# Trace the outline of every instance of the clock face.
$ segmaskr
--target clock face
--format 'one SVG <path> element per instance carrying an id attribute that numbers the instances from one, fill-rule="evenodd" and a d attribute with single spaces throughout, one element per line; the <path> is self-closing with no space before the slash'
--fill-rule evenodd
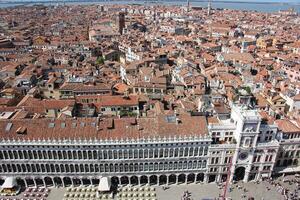
<path id="1" fill-rule="evenodd" d="M 239 158 L 240 160 L 244 160 L 247 159 L 248 155 L 248 153 L 246 152 L 242 152 L 241 154 L 240 152 Z"/>

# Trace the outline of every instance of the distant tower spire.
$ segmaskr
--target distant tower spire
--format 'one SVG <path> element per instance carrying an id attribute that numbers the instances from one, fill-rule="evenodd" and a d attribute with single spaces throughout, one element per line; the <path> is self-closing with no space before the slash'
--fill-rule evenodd
<path id="1" fill-rule="evenodd" d="M 211 13 L 211 0 L 208 1 L 207 15 L 209 16 Z"/>
<path id="2" fill-rule="evenodd" d="M 190 0 L 187 0 L 187 12 L 191 11 L 190 10 Z"/>

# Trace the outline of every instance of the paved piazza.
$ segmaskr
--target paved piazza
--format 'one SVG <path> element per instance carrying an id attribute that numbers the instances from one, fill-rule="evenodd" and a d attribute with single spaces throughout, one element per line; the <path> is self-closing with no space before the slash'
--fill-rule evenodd
<path id="1" fill-rule="evenodd" d="M 29 196 L 23 195 L 31 191 L 37 193 L 46 191 L 42 188 L 36 189 L 28 189 L 16 197 L 0 197 L 0 200 L 11 200 L 15 199 L 22 200 L 43 200 L 84 200 L 103 199 L 108 200 L 112 199 L 131 200 L 181 200 L 184 193 L 188 190 L 190 200 L 217 199 L 223 192 L 223 186 L 215 183 L 210 184 L 198 184 L 176 185 L 170 186 L 166 188 L 162 186 L 148 187 L 150 186 L 134 187 L 119 187 L 118 192 L 113 199 L 107 194 L 98 198 L 95 196 L 97 188 L 96 186 L 86 186 L 62 188 L 51 188 L 46 190 L 49 191 L 49 196 L 46 197 L 42 195 Z M 228 188 L 227 198 L 234 200 L 248 200 L 251 196 L 256 200 L 284 200 L 285 198 L 283 188 L 288 191 L 288 200 L 299 200 L 300 186 L 300 177 L 296 178 L 295 176 L 285 176 L 272 181 L 268 180 L 259 182 L 250 182 L 246 183 L 240 182 L 230 184 Z M 65 195 L 68 194 L 76 194 L 75 196 Z M 141 195 L 142 192 L 145 195 Z"/>

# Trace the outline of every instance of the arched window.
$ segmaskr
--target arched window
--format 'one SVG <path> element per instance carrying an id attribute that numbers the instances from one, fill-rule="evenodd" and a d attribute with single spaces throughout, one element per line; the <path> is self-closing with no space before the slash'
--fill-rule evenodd
<path id="1" fill-rule="evenodd" d="M 159 164 L 159 169 L 160 171 L 163 170 L 164 165 L 163 164 L 161 161 Z"/>
<path id="2" fill-rule="evenodd" d="M 42 151 L 43 155 L 44 160 L 45 159 L 48 159 L 47 152 L 46 151 Z"/>
<path id="3" fill-rule="evenodd" d="M 138 163 L 135 163 L 134 166 L 134 170 L 135 172 L 139 171 Z"/>
<path id="4" fill-rule="evenodd" d="M 82 152 L 82 156 L 84 160 L 87 160 L 88 158 L 87 152 L 85 150 L 83 151 Z"/>
<path id="5" fill-rule="evenodd" d="M 200 148 L 196 147 L 194 149 L 194 156 L 198 156 L 199 149 Z"/>
<path id="6" fill-rule="evenodd" d="M 139 151 L 139 158 L 143 158 L 143 150 L 141 149 L 137 150 Z"/>
<path id="7" fill-rule="evenodd" d="M 53 151 L 53 159 L 57 159 L 58 158 L 57 153 L 56 151 Z"/>
<path id="8" fill-rule="evenodd" d="M 78 159 L 83 159 L 82 152 L 83 151 L 78 151 Z"/>
<path id="9" fill-rule="evenodd" d="M 114 168 L 113 164 L 110 164 L 109 166 L 109 170 L 110 172 L 114 172 Z"/>
<path id="10" fill-rule="evenodd" d="M 190 148 L 189 149 L 189 156 L 193 156 L 193 152 L 194 148 L 192 147 Z"/>
<path id="11" fill-rule="evenodd" d="M 19 159 L 24 159 L 22 151 L 19 150 L 18 153 Z"/>
<path id="12" fill-rule="evenodd" d="M 128 151 L 126 150 L 124 150 L 123 154 L 124 152 L 124 159 L 128 159 Z"/>
<path id="13" fill-rule="evenodd" d="M 188 148 L 184 148 L 184 156 L 187 157 L 189 152 L 189 149 Z"/>
<path id="14" fill-rule="evenodd" d="M 58 160 L 59 158 L 61 161 L 62 157 L 62 152 L 60 151 L 57 152 L 58 156 Z"/>
<path id="15" fill-rule="evenodd" d="M 168 156 L 169 149 L 165 148 L 167 149 L 164 149 L 164 157 L 168 157 L 169 155 Z"/>
<path id="16" fill-rule="evenodd" d="M 114 170 L 115 172 L 119 172 L 119 168 L 118 164 L 114 164 Z"/>
<path id="17" fill-rule="evenodd" d="M 91 173 L 95 172 L 95 169 L 93 164 L 90 164 L 90 172 L 93 172 Z"/>
<path id="18" fill-rule="evenodd" d="M 78 159 L 77 155 L 77 151 L 73 151 L 72 154 L 73 152 L 73 159 Z"/>
<path id="19" fill-rule="evenodd" d="M 122 150 L 118 150 L 118 156 L 120 160 L 121 158 L 122 160 L 123 156 Z"/>
<path id="20" fill-rule="evenodd" d="M 63 155 L 63 159 L 68 159 L 67 153 L 64 149 L 64 151 L 62 151 Z"/>
<path id="21" fill-rule="evenodd" d="M 164 149 L 160 149 L 159 152 L 159 157 L 162 158 L 164 154 Z"/>
<path id="22" fill-rule="evenodd" d="M 85 164 L 85 172 L 89 173 L 90 171 L 89 165 L 87 164 Z"/>
<path id="23" fill-rule="evenodd" d="M 43 159 L 43 156 L 41 151 L 38 151 L 38 159 Z"/>

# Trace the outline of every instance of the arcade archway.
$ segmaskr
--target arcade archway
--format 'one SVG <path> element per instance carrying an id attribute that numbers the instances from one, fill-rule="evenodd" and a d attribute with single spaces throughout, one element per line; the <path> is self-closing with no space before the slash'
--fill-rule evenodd
<path id="1" fill-rule="evenodd" d="M 235 181 L 239 181 L 244 179 L 245 173 L 245 167 L 239 167 L 235 169 L 234 178 Z"/>

